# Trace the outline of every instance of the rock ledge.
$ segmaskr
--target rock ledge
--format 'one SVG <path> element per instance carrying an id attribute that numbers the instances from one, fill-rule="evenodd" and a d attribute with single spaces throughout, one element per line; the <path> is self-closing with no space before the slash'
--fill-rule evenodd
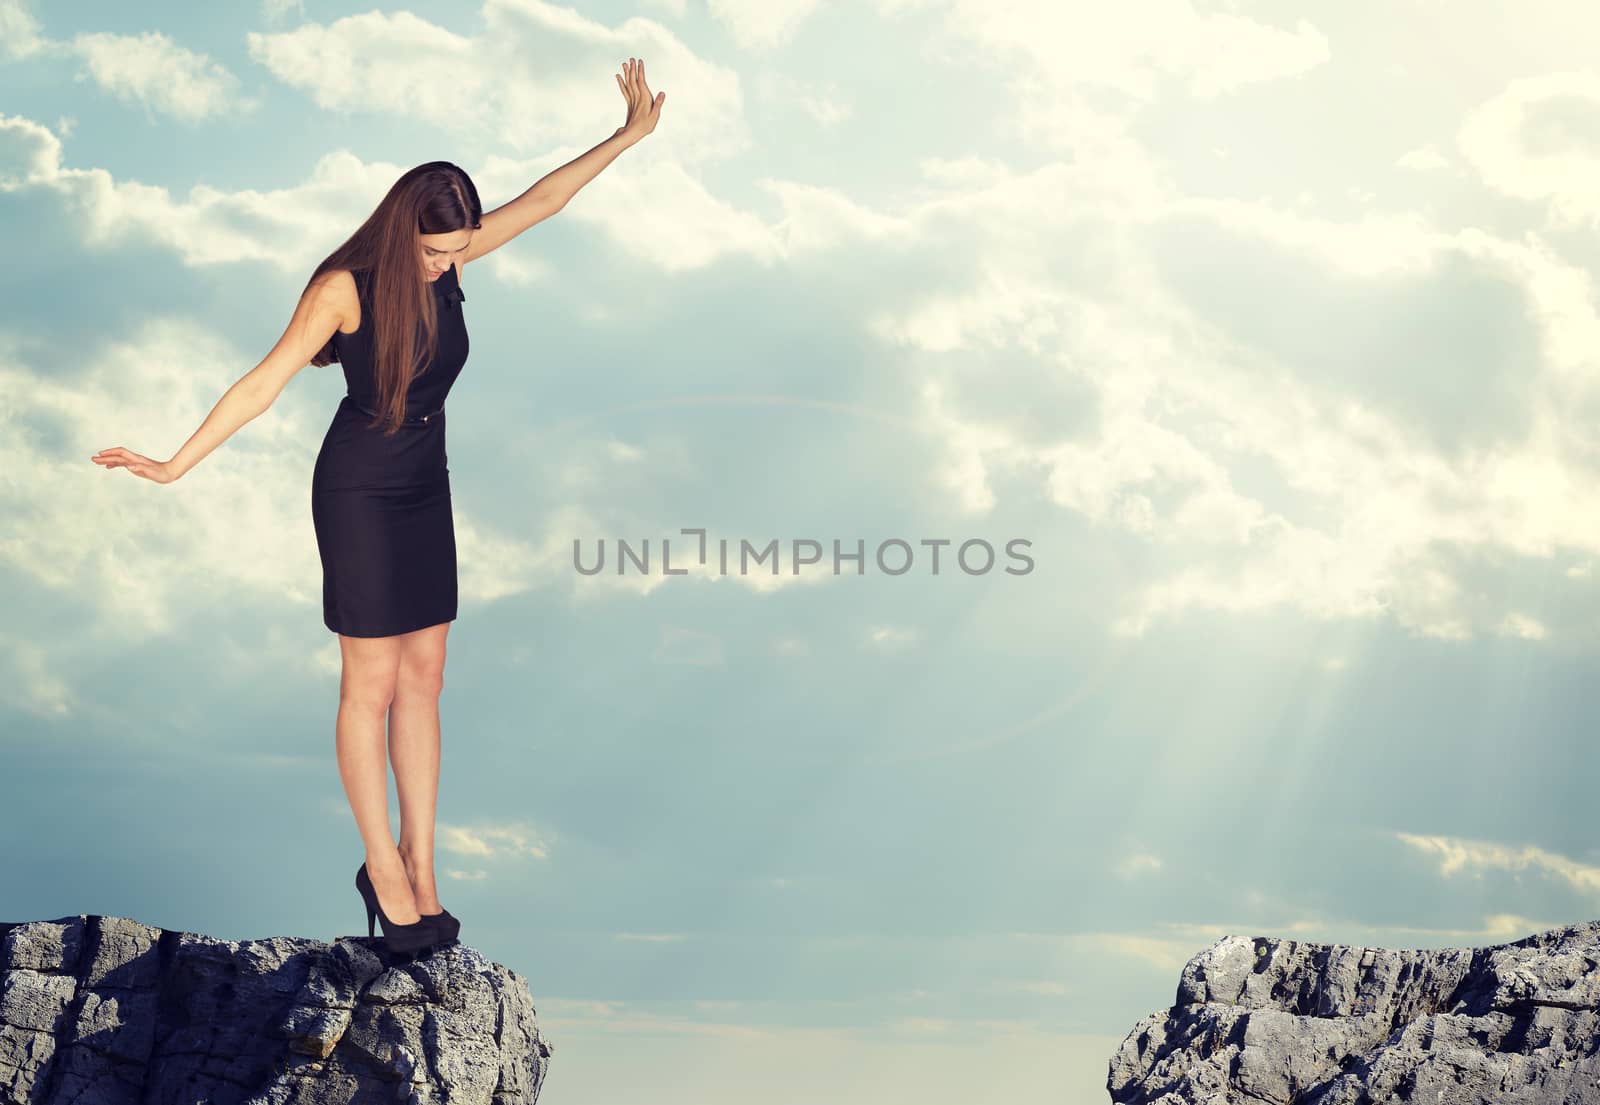
<path id="1" fill-rule="evenodd" d="M 1228 935 L 1194 957 L 1183 970 L 1174 1007 L 1139 1021 L 1110 1062 L 1107 1090 L 1118 1105 L 1346 1105 L 1415 1102 L 1443 1105 L 1478 1103 L 1600 1103 L 1600 920 L 1538 933 L 1513 943 L 1477 948 L 1393 950 Z"/>
<path id="2" fill-rule="evenodd" d="M 554 1048 L 540 1035 L 526 980 L 463 944 L 452 945 L 410 962 L 390 963 L 379 940 L 347 936 L 332 943 L 284 937 L 234 942 L 153 927 L 120 916 L 82 915 L 0 926 L 0 1102 L 33 1105 L 335 1105 L 393 1102 L 411 1105 L 533 1105 Z"/>

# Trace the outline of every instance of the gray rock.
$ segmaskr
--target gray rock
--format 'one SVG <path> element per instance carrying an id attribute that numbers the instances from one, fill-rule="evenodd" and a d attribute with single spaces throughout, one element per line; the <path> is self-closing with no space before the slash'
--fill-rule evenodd
<path id="1" fill-rule="evenodd" d="M 1134 1027 L 1110 1061 L 1106 1088 L 1118 1105 L 1368 1105 L 1375 1103 L 1600 1105 L 1600 920 L 1539 933 L 1513 943 L 1471 949 L 1391 950 L 1227 935 L 1185 965 L 1172 1009 L 1146 1017 Z"/>
<path id="2" fill-rule="evenodd" d="M 554 1047 L 540 1035 L 526 979 L 459 942 L 413 960 L 390 961 L 377 938 L 345 937 L 331 943 L 283 937 L 234 942 L 147 926 L 124 917 L 80 916 L 0 926 L 0 1105 L 362 1105 L 393 1102 L 405 1105 L 534 1105 Z"/>

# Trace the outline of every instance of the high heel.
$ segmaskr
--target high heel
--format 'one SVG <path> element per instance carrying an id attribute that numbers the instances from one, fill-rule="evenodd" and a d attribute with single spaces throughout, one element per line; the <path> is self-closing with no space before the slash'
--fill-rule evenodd
<path id="1" fill-rule="evenodd" d="M 440 913 L 432 914 L 421 914 L 422 919 L 434 925 L 440 943 L 449 943 L 458 940 L 460 925 L 459 920 L 450 914 L 448 910 L 442 909 Z"/>
<path id="2" fill-rule="evenodd" d="M 363 861 L 357 872 L 355 882 L 366 907 L 369 939 L 374 937 L 374 921 L 381 923 L 384 944 L 388 951 L 395 953 L 410 953 L 439 942 L 439 936 L 433 924 L 425 917 L 419 916 L 419 921 L 403 925 L 392 922 L 383 911 Z"/>

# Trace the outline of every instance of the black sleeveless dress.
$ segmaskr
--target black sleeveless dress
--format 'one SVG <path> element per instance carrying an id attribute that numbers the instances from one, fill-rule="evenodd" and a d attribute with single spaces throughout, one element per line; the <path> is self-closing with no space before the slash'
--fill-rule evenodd
<path id="1" fill-rule="evenodd" d="M 468 339 L 456 266 L 452 266 L 433 281 L 438 317 L 438 344 L 432 361 L 409 385 L 404 422 L 392 438 L 368 426 L 378 401 L 372 360 L 373 317 L 364 270 L 354 273 L 361 305 L 361 326 L 350 335 L 335 331 L 333 339 L 348 389 L 336 410 L 316 460 L 312 480 L 312 516 L 323 572 L 323 618 L 328 629 L 352 637 L 386 637 L 454 620 L 457 614 L 457 563 L 446 449 L 445 398 L 467 359 Z"/>

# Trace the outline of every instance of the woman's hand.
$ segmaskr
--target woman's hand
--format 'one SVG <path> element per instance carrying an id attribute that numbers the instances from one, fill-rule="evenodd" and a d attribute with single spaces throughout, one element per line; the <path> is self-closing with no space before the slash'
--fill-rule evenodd
<path id="1" fill-rule="evenodd" d="M 131 473 L 161 484 L 171 483 L 179 477 L 173 470 L 169 462 L 157 461 L 121 447 L 115 447 L 101 451 L 91 458 L 94 462 L 103 466 L 108 470 L 119 467 L 127 468 Z"/>
<path id="2" fill-rule="evenodd" d="M 624 73 L 615 75 L 628 106 L 627 122 L 617 131 L 634 142 L 652 132 L 656 125 L 665 96 L 664 91 L 653 97 L 645 81 L 643 60 L 630 58 L 624 66 Z"/>

